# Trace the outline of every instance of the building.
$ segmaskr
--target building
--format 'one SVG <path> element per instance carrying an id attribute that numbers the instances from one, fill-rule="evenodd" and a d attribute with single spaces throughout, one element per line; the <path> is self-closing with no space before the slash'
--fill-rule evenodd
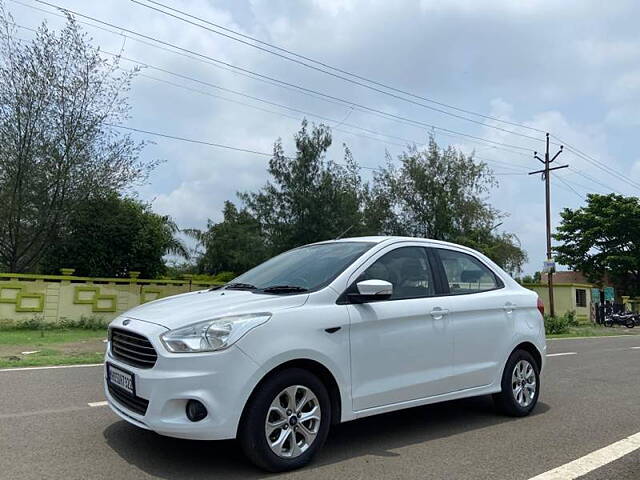
<path id="1" fill-rule="evenodd" d="M 603 304 L 608 301 L 613 303 L 615 299 L 615 291 L 606 278 L 601 287 L 589 281 L 581 272 L 567 271 L 553 272 L 554 307 L 556 315 L 562 315 L 571 311 L 575 311 L 577 320 L 582 323 L 595 322 L 595 315 L 592 305 Z M 540 283 L 522 285 L 538 293 L 545 306 L 545 312 L 549 312 L 549 293 L 547 283 L 547 275 L 543 273 Z"/>

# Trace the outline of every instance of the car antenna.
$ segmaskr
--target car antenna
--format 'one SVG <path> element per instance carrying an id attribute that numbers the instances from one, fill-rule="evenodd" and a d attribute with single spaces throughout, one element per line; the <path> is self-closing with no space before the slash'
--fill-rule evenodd
<path id="1" fill-rule="evenodd" d="M 339 240 L 340 239 L 353 228 L 353 224 L 350 226 L 339 235 L 335 238 L 335 240 Z"/>

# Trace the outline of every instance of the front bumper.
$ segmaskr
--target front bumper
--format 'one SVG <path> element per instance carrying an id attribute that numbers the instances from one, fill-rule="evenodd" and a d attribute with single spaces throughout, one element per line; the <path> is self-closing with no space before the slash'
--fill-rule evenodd
<path id="1" fill-rule="evenodd" d="M 155 366 L 149 369 L 137 368 L 112 357 L 108 347 L 105 361 L 134 375 L 136 395 L 149 401 L 145 414 L 141 415 L 131 410 L 111 395 L 107 387 L 105 364 L 104 389 L 110 408 L 123 419 L 141 428 L 148 429 L 163 435 L 188 439 L 214 440 L 234 438 L 244 406 L 251 392 L 251 381 L 259 370 L 258 366 L 238 348 L 234 346 L 219 352 L 196 354 L 172 354 L 166 351 L 159 340 L 160 334 L 167 331 L 163 326 L 135 320 L 128 326 L 117 326 L 146 336 L 155 348 L 158 356 Z M 188 419 L 185 412 L 186 405 L 190 398 L 204 403 L 208 413 L 205 419 L 194 423 Z"/>

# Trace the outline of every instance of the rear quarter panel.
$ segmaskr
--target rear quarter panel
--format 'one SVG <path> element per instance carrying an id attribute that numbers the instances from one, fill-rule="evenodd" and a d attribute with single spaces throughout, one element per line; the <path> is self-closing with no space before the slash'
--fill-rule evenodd
<path id="1" fill-rule="evenodd" d="M 522 343 L 527 342 L 531 343 L 537 348 L 541 355 L 542 364 L 540 366 L 542 372 L 544 365 L 547 346 L 546 341 L 543 317 L 537 307 L 538 294 L 522 287 L 518 286 L 518 290 L 515 294 L 517 307 L 514 311 L 514 336 L 512 346 L 505 359 L 506 360 L 515 347 Z"/>

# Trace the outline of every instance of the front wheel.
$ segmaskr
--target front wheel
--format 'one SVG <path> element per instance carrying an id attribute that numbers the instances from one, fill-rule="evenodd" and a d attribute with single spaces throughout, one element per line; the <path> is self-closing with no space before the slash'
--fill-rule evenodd
<path id="1" fill-rule="evenodd" d="M 278 372 L 266 380 L 254 394 L 247 405 L 238 433 L 238 438 L 245 454 L 254 464 L 268 471 L 277 472 L 295 469 L 308 464 L 326 440 L 331 422 L 331 406 L 327 391 L 323 383 L 313 374 L 303 369 L 292 368 Z"/>
<path id="2" fill-rule="evenodd" d="M 539 367 L 530 353 L 524 350 L 517 350 L 509 357 L 504 370 L 501 384 L 502 390 L 499 394 L 493 394 L 494 402 L 499 410 L 506 415 L 517 417 L 527 416 L 534 408 L 537 403 L 540 389 Z"/>

